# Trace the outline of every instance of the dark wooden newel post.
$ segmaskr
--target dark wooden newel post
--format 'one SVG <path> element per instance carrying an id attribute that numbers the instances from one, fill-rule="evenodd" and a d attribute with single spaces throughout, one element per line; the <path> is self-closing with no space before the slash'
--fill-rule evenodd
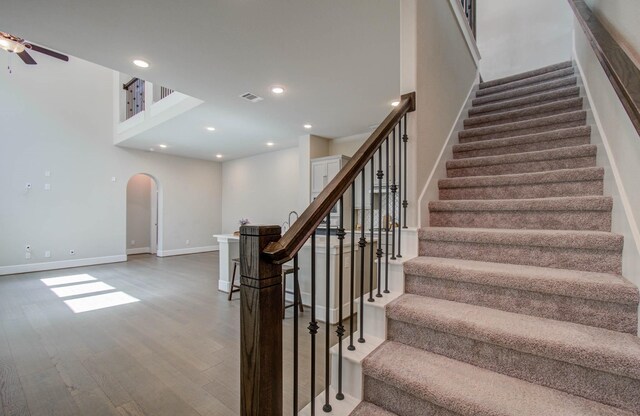
<path id="1" fill-rule="evenodd" d="M 240 227 L 241 312 L 241 416 L 282 416 L 282 345 L 282 282 L 281 265 L 274 264 L 265 259 L 262 252 L 269 243 L 279 240 L 281 233 L 281 226 L 259 226 L 249 225 Z"/>

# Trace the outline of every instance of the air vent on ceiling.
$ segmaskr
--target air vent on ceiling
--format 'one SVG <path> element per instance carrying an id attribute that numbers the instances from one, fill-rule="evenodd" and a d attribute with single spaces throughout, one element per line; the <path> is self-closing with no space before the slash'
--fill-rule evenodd
<path id="1" fill-rule="evenodd" d="M 252 93 L 248 92 L 241 95 L 240 96 L 240 97 L 253 103 L 255 103 L 263 100 L 263 98 L 256 95 Z"/>

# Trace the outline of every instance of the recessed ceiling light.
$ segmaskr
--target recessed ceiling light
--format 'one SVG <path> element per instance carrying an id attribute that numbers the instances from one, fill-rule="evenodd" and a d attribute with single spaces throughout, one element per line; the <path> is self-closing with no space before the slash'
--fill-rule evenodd
<path id="1" fill-rule="evenodd" d="M 221 158 L 224 156 L 221 154 L 216 154 L 216 158 Z"/>
<path id="2" fill-rule="evenodd" d="M 159 147 L 163 148 L 167 148 L 167 145 L 163 144 L 160 144 Z"/>
<path id="3" fill-rule="evenodd" d="M 134 65 L 135 65 L 142 68 L 147 68 L 149 67 L 149 63 L 146 61 L 138 59 L 137 59 L 133 61 Z"/>
<path id="4" fill-rule="evenodd" d="M 394 107 L 397 107 L 400 103 L 400 101 L 394 101 L 390 104 Z"/>
<path id="5" fill-rule="evenodd" d="M 154 152 L 156 150 L 154 148 L 150 148 L 149 150 L 150 152 Z"/>
<path id="6" fill-rule="evenodd" d="M 270 90 L 275 94 L 283 94 L 285 90 L 283 87 L 279 86 L 275 86 Z"/>
<path id="7" fill-rule="evenodd" d="M 274 146 L 276 144 L 272 142 L 267 142 L 266 145 L 272 147 L 270 146 Z"/>
<path id="8" fill-rule="evenodd" d="M 217 129 L 214 127 L 206 127 L 206 130 L 210 131 L 214 131 Z"/>
<path id="9" fill-rule="evenodd" d="M 303 127 L 306 129 L 311 129 L 312 127 L 312 125 L 310 124 L 305 124 Z"/>

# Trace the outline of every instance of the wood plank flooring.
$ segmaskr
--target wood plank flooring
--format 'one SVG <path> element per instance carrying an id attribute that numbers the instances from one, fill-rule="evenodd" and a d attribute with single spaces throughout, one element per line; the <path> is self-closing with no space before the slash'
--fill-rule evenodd
<path id="1" fill-rule="evenodd" d="M 146 255 L 130 256 L 128 262 L 122 263 L 0 277 L 0 416 L 30 415 L 195 416 L 239 414 L 239 300 L 227 301 L 226 294 L 217 291 L 218 269 L 218 253 L 205 253 L 193 255 L 162 258 Z M 63 300 L 100 295 L 96 293 L 60 298 L 39 279 L 86 274 L 140 300 L 133 303 L 75 314 Z M 306 308 L 299 321 L 300 343 L 300 409 L 309 402 L 310 343 L 307 329 L 310 314 Z M 284 357 L 284 396 L 285 414 L 292 414 L 291 403 L 292 380 L 291 369 L 292 310 L 288 309 L 284 325 L 285 352 Z M 324 361 L 324 332 L 322 327 L 317 344 L 318 374 L 322 373 Z M 316 394 L 323 390 L 323 379 L 318 378 Z M 332 329 L 332 346 L 336 337 Z"/>

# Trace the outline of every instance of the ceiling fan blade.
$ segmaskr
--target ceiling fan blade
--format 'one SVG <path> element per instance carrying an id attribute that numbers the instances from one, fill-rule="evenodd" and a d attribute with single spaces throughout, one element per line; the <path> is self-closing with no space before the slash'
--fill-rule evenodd
<path id="1" fill-rule="evenodd" d="M 37 64 L 35 60 L 31 57 L 26 50 L 16 54 L 22 59 L 22 60 L 25 64 L 32 65 L 33 65 Z"/>
<path id="2" fill-rule="evenodd" d="M 69 57 L 65 55 L 59 53 L 40 46 L 34 44 L 30 44 L 32 50 L 37 52 L 42 53 L 55 58 L 65 61 L 69 61 Z"/>

